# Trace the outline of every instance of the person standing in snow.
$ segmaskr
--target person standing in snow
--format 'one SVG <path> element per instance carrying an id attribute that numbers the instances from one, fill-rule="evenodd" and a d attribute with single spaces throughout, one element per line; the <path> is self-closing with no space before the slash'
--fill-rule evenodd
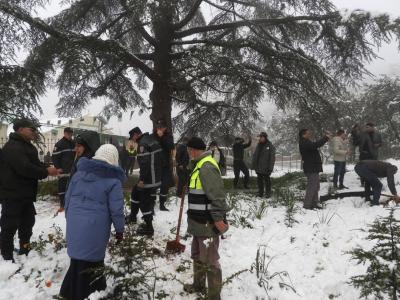
<path id="1" fill-rule="evenodd" d="M 248 190 L 249 176 L 249 170 L 245 162 L 244 161 L 244 153 L 245 149 L 251 146 L 251 137 L 249 137 L 249 141 L 248 143 L 244 143 L 244 139 L 239 137 L 236 137 L 233 146 L 232 145 L 233 151 L 233 155 L 234 163 L 233 161 L 234 175 L 234 188 L 237 188 L 238 183 L 240 175 L 240 172 L 243 172 L 244 176 L 244 188 Z"/>
<path id="2" fill-rule="evenodd" d="M 163 120 L 159 120 L 156 122 L 156 126 L 152 136 L 157 140 L 161 147 L 162 151 L 162 155 L 161 168 L 162 166 L 161 179 L 160 196 L 159 198 L 161 211 L 168 211 L 165 205 L 167 201 L 169 189 L 174 186 L 174 181 L 172 172 L 171 155 L 172 151 L 174 148 L 174 143 L 172 134 L 169 131 L 166 122 Z"/>
<path id="3" fill-rule="evenodd" d="M 397 192 L 395 185 L 394 174 L 398 173 L 397 172 L 397 167 L 389 163 L 376 160 L 363 160 L 356 164 L 355 169 L 356 173 L 364 180 L 365 193 L 366 201 L 371 201 L 372 206 L 379 205 L 379 200 L 381 195 L 382 187 L 383 186 L 379 178 L 383 178 L 386 177 L 389 189 L 392 194 L 397 201 L 396 202 L 400 200 L 400 197 L 398 197 Z M 372 187 L 373 200 L 372 198 L 372 202 L 370 198 L 371 191 Z"/>
<path id="4" fill-rule="evenodd" d="M 162 158 L 161 156 L 162 150 L 160 145 L 153 135 L 146 133 L 143 134 L 139 127 L 134 127 L 129 133 L 131 139 L 138 143 L 138 152 L 137 156 L 139 167 L 139 182 L 133 187 L 131 195 L 131 213 L 128 222 L 137 223 L 137 215 L 140 209 L 143 216 L 144 223 L 140 225 L 136 233 L 140 235 L 154 236 L 153 219 L 156 191 L 161 186 Z"/>
<path id="5" fill-rule="evenodd" d="M 225 199 L 224 187 L 218 164 L 211 156 L 211 151 L 205 152 L 206 146 L 203 140 L 193 136 L 188 142 L 187 146 L 192 166 L 193 166 L 189 181 L 188 208 L 188 232 L 193 235 L 193 239 L 191 249 L 191 256 L 193 260 L 193 284 L 184 284 L 184 290 L 189 293 L 206 292 L 206 278 L 208 282 L 208 299 L 213 300 L 219 300 L 222 286 L 222 272 L 219 260 L 219 255 L 218 251 L 219 245 L 220 235 L 228 230 L 228 224 L 224 221 L 228 208 Z"/>
<path id="6" fill-rule="evenodd" d="M 351 161 L 354 162 L 356 161 L 356 156 L 357 148 L 359 153 L 360 137 L 361 133 L 360 126 L 359 124 L 355 124 L 352 128 L 350 133 L 351 137 Z"/>
<path id="7" fill-rule="evenodd" d="M 136 159 L 137 150 L 135 148 L 133 144 L 131 144 L 130 146 L 129 144 L 129 149 L 127 149 L 127 161 L 125 169 L 125 173 L 127 177 L 130 175 L 132 175 Z"/>
<path id="8" fill-rule="evenodd" d="M 343 129 L 339 129 L 336 134 L 336 136 L 332 138 L 331 142 L 331 146 L 334 162 L 334 169 L 333 184 L 334 188 L 343 189 L 347 188 L 343 184 L 344 182 L 344 178 L 346 170 L 346 160 L 347 156 L 351 154 L 351 152 L 346 141 L 346 134 Z M 338 184 L 339 181 L 339 186 Z"/>
<path id="9" fill-rule="evenodd" d="M 32 235 L 32 230 L 35 223 L 35 217 L 36 213 L 34 205 L 36 199 L 38 187 L 38 180 L 46 178 L 48 176 L 56 176 L 60 174 L 60 171 L 53 167 L 46 167 L 43 163 L 39 161 L 38 152 L 32 141 L 36 139 L 38 127 L 35 123 L 28 119 L 19 119 L 14 121 L 13 126 L 14 132 L 10 134 L 9 139 L 2 150 L 4 164 L 3 165 L 0 172 L 2 185 L 1 190 L 2 206 L 0 222 L 1 232 L 1 254 L 5 260 L 13 260 L 14 244 L 14 235 L 18 229 L 19 245 L 20 243 L 19 255 L 23 254 L 28 255 L 30 248 L 30 239 Z"/>
<path id="10" fill-rule="evenodd" d="M 52 156 L 52 161 L 55 167 L 62 170 L 62 174 L 58 176 L 58 194 L 60 202 L 60 211 L 64 210 L 64 201 L 66 189 L 69 179 L 71 169 L 74 162 L 75 154 L 75 144 L 73 140 L 72 141 L 73 132 L 72 128 L 66 127 L 64 130 L 64 134 L 63 138 L 58 141 L 55 145 Z"/>
<path id="11" fill-rule="evenodd" d="M 216 141 L 212 141 L 209 145 L 209 146 L 208 150 L 211 151 L 211 154 L 218 164 L 221 172 L 221 175 L 224 176 L 226 175 L 226 160 L 223 152 L 219 147 L 217 142 Z"/>
<path id="12" fill-rule="evenodd" d="M 275 162 L 275 148 L 269 140 L 266 132 L 261 132 L 259 136 L 259 142 L 254 152 L 253 157 L 252 166 L 257 175 L 258 191 L 259 198 L 264 196 L 264 185 L 265 187 L 265 196 L 270 199 L 271 195 L 271 181 L 270 176 L 273 171 Z"/>
<path id="13" fill-rule="evenodd" d="M 179 197 L 181 197 L 183 192 L 184 187 L 187 185 L 189 173 L 188 169 L 189 161 L 189 156 L 187 150 L 187 146 L 188 138 L 184 136 L 181 143 L 177 145 L 176 156 L 175 154 L 176 170 L 178 178 L 177 195 Z"/>
<path id="14" fill-rule="evenodd" d="M 309 128 L 304 128 L 299 131 L 299 147 L 300 153 L 302 158 L 303 170 L 307 179 L 307 185 L 303 208 L 308 209 L 319 209 L 323 208 L 319 204 L 319 194 L 320 184 L 319 173 L 323 171 L 322 166 L 322 161 L 321 156 L 318 149 L 328 142 L 331 136 L 329 133 L 319 140 L 315 142 L 311 140 L 313 136 L 313 132 Z"/>
<path id="15" fill-rule="evenodd" d="M 361 133 L 360 139 L 360 143 L 359 148 L 360 154 L 359 159 L 360 161 L 365 160 L 377 160 L 379 156 L 379 148 L 382 147 L 382 138 L 380 134 L 376 129 L 374 124 L 370 122 L 365 125 L 365 131 Z"/>
<path id="16" fill-rule="evenodd" d="M 118 243 L 123 239 L 124 225 L 124 199 L 122 185 L 125 179 L 124 171 L 119 166 L 118 150 L 114 145 L 106 144 L 99 147 L 92 160 L 82 156 L 77 165 L 77 171 L 71 179 L 65 199 L 66 230 L 67 252 L 71 259 L 69 268 L 63 281 L 60 291 L 60 296 L 69 300 L 82 300 L 87 298 L 91 293 L 106 289 L 106 282 L 105 277 L 91 271 L 95 268 L 100 268 L 104 266 L 104 259 L 111 232 L 112 223 L 116 232 L 115 236 Z"/>

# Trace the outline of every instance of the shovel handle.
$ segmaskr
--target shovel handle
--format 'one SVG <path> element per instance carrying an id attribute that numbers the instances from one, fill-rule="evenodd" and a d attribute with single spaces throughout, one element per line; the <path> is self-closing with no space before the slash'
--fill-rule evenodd
<path id="1" fill-rule="evenodd" d="M 187 187 L 185 185 L 182 190 L 180 205 L 180 207 L 178 221 L 176 236 L 176 241 L 179 242 L 180 238 L 180 230 L 182 218 L 183 211 L 184 205 L 184 201 L 186 193 L 186 191 Z"/>

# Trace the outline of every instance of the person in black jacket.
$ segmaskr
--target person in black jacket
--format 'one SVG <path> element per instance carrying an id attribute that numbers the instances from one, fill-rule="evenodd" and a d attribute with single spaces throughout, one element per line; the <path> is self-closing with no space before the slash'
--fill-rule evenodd
<path id="1" fill-rule="evenodd" d="M 328 142 L 331 136 L 329 133 L 319 140 L 314 143 L 311 139 L 313 135 L 312 130 L 305 128 L 300 130 L 299 135 L 299 148 L 302 159 L 303 167 L 304 172 L 307 178 L 307 184 L 305 197 L 304 202 L 304 209 L 312 209 L 316 208 L 319 209 L 323 208 L 319 204 L 319 196 L 318 196 L 320 185 L 319 177 L 319 173 L 323 171 L 322 166 L 322 160 L 318 149 Z"/>
<path id="2" fill-rule="evenodd" d="M 162 172 L 162 149 L 160 145 L 153 135 L 146 133 L 143 134 L 139 127 L 134 127 L 129 133 L 131 139 L 138 143 L 137 158 L 139 166 L 139 181 L 134 187 L 131 194 L 131 213 L 128 222 L 136 223 L 137 219 L 137 214 L 140 208 L 143 216 L 144 223 L 140 225 L 137 231 L 137 234 L 142 235 L 153 236 L 154 230 L 152 223 L 153 219 L 156 190 L 161 186 Z"/>
<path id="3" fill-rule="evenodd" d="M 221 175 L 224 176 L 226 175 L 226 160 L 223 152 L 221 148 L 219 148 L 218 143 L 215 141 L 213 141 L 209 144 L 208 151 L 212 151 L 211 152 L 212 157 L 216 160 L 220 169 Z"/>
<path id="4" fill-rule="evenodd" d="M 365 127 L 365 131 L 362 132 L 360 138 L 359 150 L 360 152 L 359 160 L 377 160 L 379 155 L 379 148 L 382 147 L 382 140 L 381 136 L 375 127 L 374 123 L 367 123 Z"/>
<path id="5" fill-rule="evenodd" d="M 396 202 L 400 200 L 395 185 L 395 181 L 394 176 L 397 172 L 397 167 L 389 163 L 376 160 L 363 160 L 356 164 L 355 169 L 356 173 L 362 178 L 364 179 L 365 185 L 364 183 L 366 201 L 371 201 L 371 204 L 372 205 L 379 205 L 379 200 L 381 195 L 382 187 L 383 186 L 379 178 L 386 177 L 389 189 L 393 196 L 397 200 Z M 372 186 L 373 200 L 370 200 L 371 188 Z"/>
<path id="6" fill-rule="evenodd" d="M 244 161 L 244 150 L 249 147 L 251 146 L 251 139 L 249 136 L 249 142 L 245 144 L 243 138 L 237 137 L 235 138 L 235 142 L 233 145 L 233 155 L 234 163 L 233 161 L 234 175 L 234 188 L 237 188 L 238 183 L 240 175 L 240 172 L 243 172 L 244 176 L 244 188 L 248 190 L 249 174 L 249 170 L 247 166 Z"/>
<path id="7" fill-rule="evenodd" d="M 264 185 L 265 187 L 265 196 L 270 199 L 271 195 L 271 181 L 270 176 L 273 171 L 275 162 L 275 148 L 269 140 L 266 132 L 261 132 L 259 136 L 259 142 L 254 152 L 253 157 L 252 165 L 257 175 L 258 191 L 258 195 L 263 198 L 264 194 Z"/>
<path id="8" fill-rule="evenodd" d="M 64 134 L 63 138 L 58 141 L 55 145 L 52 156 L 52 161 L 55 167 L 62 170 L 62 174 L 58 178 L 58 194 L 60 201 L 60 211 L 63 211 L 64 207 L 64 200 L 66 189 L 68 183 L 71 170 L 72 166 L 74 162 L 75 154 L 75 144 L 72 139 L 73 131 L 69 126 L 64 129 Z"/>
<path id="9" fill-rule="evenodd" d="M 168 196 L 169 188 L 174 186 L 174 181 L 172 171 L 171 157 L 171 153 L 174 148 L 174 143 L 172 134 L 168 130 L 167 126 L 164 120 L 158 120 L 156 123 L 156 127 L 153 134 L 154 138 L 158 141 L 162 149 L 162 159 L 161 163 L 162 169 L 160 193 L 160 211 L 168 211 L 165 205 Z"/>
<path id="10" fill-rule="evenodd" d="M 182 139 L 182 143 L 178 144 L 175 158 L 177 175 L 178 177 L 177 196 L 180 197 L 182 196 L 183 188 L 187 185 L 188 181 L 189 173 L 188 167 L 189 163 L 189 156 L 187 150 L 187 145 L 188 139 L 189 138 L 185 137 Z"/>
<path id="11" fill-rule="evenodd" d="M 10 134 L 9 140 L 3 148 L 4 167 L 1 169 L 2 195 L 2 208 L 0 221 L 1 231 L 1 254 L 5 260 L 13 260 L 14 242 L 14 236 L 17 230 L 19 239 L 20 246 L 19 255 L 23 254 L 27 255 L 30 249 L 30 240 L 35 220 L 36 211 L 33 203 L 36 201 L 38 186 L 38 180 L 46 178 L 48 176 L 56 176 L 60 174 L 60 171 L 53 167 L 46 168 L 44 164 L 38 159 L 38 152 L 31 142 L 37 137 L 37 126 L 30 119 L 19 119 L 14 122 L 13 126 L 14 132 Z"/>

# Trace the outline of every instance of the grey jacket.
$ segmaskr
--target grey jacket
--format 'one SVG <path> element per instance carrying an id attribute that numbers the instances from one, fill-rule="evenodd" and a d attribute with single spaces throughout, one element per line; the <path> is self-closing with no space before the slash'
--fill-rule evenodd
<path id="1" fill-rule="evenodd" d="M 265 143 L 258 143 L 258 144 L 253 155 L 252 166 L 256 173 L 261 174 L 267 174 L 272 173 L 273 169 L 274 169 L 275 159 L 275 148 L 270 141 L 266 140 L 268 141 Z"/>

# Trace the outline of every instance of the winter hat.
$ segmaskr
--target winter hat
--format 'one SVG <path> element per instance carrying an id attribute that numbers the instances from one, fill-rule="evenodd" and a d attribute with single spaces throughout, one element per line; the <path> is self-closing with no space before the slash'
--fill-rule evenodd
<path id="1" fill-rule="evenodd" d="M 31 120 L 26 118 L 20 118 L 22 119 L 18 119 L 14 120 L 13 124 L 13 128 L 15 132 L 16 131 L 20 128 L 31 128 L 36 130 L 39 126 Z"/>
<path id="2" fill-rule="evenodd" d="M 140 128 L 138 127 L 137 127 L 133 128 L 133 129 L 129 131 L 129 136 L 132 137 L 135 133 L 138 134 L 142 134 L 142 132 Z"/>
<path id="3" fill-rule="evenodd" d="M 266 132 L 261 132 L 259 135 L 259 137 L 263 137 L 268 138 L 268 136 Z"/>
<path id="4" fill-rule="evenodd" d="M 112 165 L 117 166 L 119 165 L 119 160 L 118 151 L 116 147 L 114 145 L 110 144 L 105 144 L 101 146 L 100 146 L 98 150 L 97 150 L 93 159 L 100 160 Z"/>
<path id="5" fill-rule="evenodd" d="M 197 137 L 193 137 L 188 141 L 187 146 L 189 148 L 200 150 L 204 150 L 206 149 L 206 145 L 202 139 Z"/>

